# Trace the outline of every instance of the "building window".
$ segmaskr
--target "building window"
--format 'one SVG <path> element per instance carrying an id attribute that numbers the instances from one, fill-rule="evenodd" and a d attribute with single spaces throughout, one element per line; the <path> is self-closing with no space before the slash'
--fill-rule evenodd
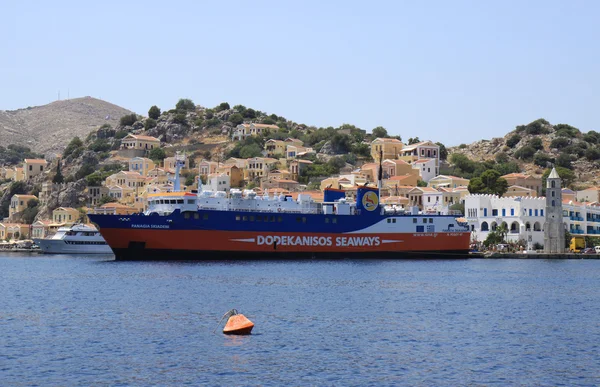
<path id="1" fill-rule="evenodd" d="M 496 209 L 492 209 L 492 216 L 498 216 L 498 210 Z"/>

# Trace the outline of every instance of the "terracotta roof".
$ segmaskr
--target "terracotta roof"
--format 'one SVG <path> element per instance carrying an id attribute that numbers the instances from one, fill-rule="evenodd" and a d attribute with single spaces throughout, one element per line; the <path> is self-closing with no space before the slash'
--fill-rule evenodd
<path id="1" fill-rule="evenodd" d="M 377 142 L 394 143 L 400 143 L 401 145 L 401 141 L 395 138 L 377 138 L 372 142 Z"/>
<path id="2" fill-rule="evenodd" d="M 138 140 L 143 140 L 147 141 L 160 142 L 160 140 L 154 137 L 150 136 L 138 135 L 128 134 L 124 139 L 128 138 L 126 137 L 131 137 Z"/>
<path id="3" fill-rule="evenodd" d="M 299 163 L 313 164 L 313 162 L 309 160 L 295 160 Z"/>
<path id="4" fill-rule="evenodd" d="M 517 189 L 529 191 L 534 191 L 534 190 L 524 187 L 516 185 L 511 185 L 513 186 L 509 186 L 508 189 L 509 191 L 512 187 L 512 189 Z"/>
<path id="5" fill-rule="evenodd" d="M 406 175 L 394 176 L 389 178 L 388 180 L 399 181 L 407 179 L 407 178 L 416 177 L 415 175 L 408 174 Z"/>
<path id="6" fill-rule="evenodd" d="M 274 181 L 277 181 L 275 182 L 284 183 L 291 183 L 300 184 L 296 181 L 287 179 L 279 179 Z"/>
<path id="7" fill-rule="evenodd" d="M 414 164 L 426 163 L 434 159 L 420 159 L 415 161 L 414 161 L 413 165 Z"/>
<path id="8" fill-rule="evenodd" d="M 46 164 L 47 162 L 46 160 L 42 159 L 24 159 L 24 162 L 30 164 Z"/>
<path id="9" fill-rule="evenodd" d="M 522 178 L 526 178 L 530 175 L 526 175 L 521 173 L 509 173 L 511 174 L 507 174 L 500 177 L 503 178 Z"/>
<path id="10" fill-rule="evenodd" d="M 16 195 L 12 195 L 18 198 L 36 198 L 36 199 L 38 198 L 34 195 L 20 194 L 14 194 Z"/>

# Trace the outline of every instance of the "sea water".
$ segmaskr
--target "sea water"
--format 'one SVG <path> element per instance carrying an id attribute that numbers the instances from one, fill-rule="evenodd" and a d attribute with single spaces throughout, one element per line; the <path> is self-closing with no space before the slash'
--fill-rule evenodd
<path id="1" fill-rule="evenodd" d="M 571 386 L 600 385 L 600 261 L 574 260 L 351 260 L 168 262 L 114 262 L 112 256 L 52 256 L 11 254 L 0 258 L 0 385 L 51 385 L 170 385 L 355 386 L 560 385 Z M 221 316 L 233 307 L 256 324 L 251 336 L 226 336 L 221 333 L 223 324 L 213 333 Z"/>

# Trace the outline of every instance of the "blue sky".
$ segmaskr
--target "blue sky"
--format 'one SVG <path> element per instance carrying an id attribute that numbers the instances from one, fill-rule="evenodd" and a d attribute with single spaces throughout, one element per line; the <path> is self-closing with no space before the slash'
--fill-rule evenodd
<path id="1" fill-rule="evenodd" d="M 172 108 L 180 97 L 191 98 L 196 104 L 211 107 L 223 101 L 274 113 L 312 126 L 337 126 L 347 122 L 368 130 L 380 125 L 404 139 L 416 136 L 453 145 L 502 136 L 516 126 L 543 117 L 554 123 L 569 123 L 584 131 L 600 129 L 599 101 L 600 1 L 250 1 L 205 2 L 201 1 L 156 2 L 114 1 L 91 2 L 61 1 L 31 3 L 0 0 L 2 55 L 0 59 L 0 109 L 9 110 L 48 103 L 60 97 L 95 96 L 145 115 L 153 103 L 164 109 Z"/>

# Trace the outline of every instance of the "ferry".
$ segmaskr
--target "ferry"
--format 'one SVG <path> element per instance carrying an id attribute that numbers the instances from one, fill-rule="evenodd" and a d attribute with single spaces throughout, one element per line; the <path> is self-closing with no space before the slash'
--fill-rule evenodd
<path id="1" fill-rule="evenodd" d="M 259 195 L 251 190 L 230 189 L 230 193 L 205 190 L 200 186 L 197 193 L 179 191 L 179 172 L 184 160 L 177 158 L 173 192 L 149 194 L 147 212 L 128 215 L 104 214 L 87 214 L 96 225 L 118 260 L 168 260 L 191 259 L 195 260 L 267 258 L 406 258 L 466 258 L 469 250 L 470 236 L 468 225 L 453 214 L 428 214 L 420 212 L 416 207 L 406 210 L 390 208 L 380 204 L 381 166 L 378 187 L 358 186 L 356 201 L 347 200 L 344 191 L 330 188 L 324 191 L 324 202 L 316 202 L 308 195 L 300 193 L 296 201 L 285 195 Z"/>
<path id="2" fill-rule="evenodd" d="M 81 224 L 77 224 L 69 227 L 60 227 L 54 235 L 49 238 L 41 239 L 37 238 L 33 239 L 34 243 L 39 247 L 39 252 L 46 254 L 112 254 L 112 250 L 96 228 L 89 225 Z"/>

